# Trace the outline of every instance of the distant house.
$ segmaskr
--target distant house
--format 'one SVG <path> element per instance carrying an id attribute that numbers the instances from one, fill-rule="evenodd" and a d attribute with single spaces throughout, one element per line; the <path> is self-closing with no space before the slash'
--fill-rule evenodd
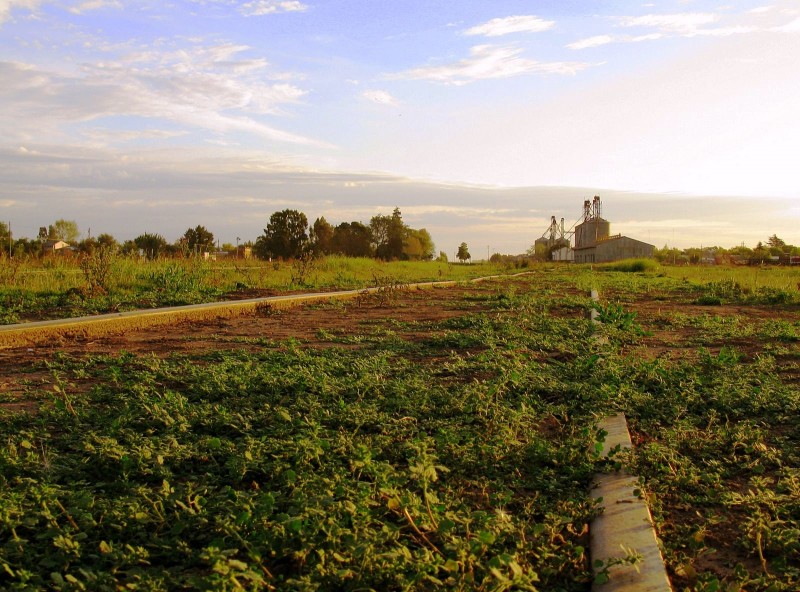
<path id="1" fill-rule="evenodd" d="M 48 253 L 52 253 L 57 251 L 61 251 L 65 249 L 70 250 L 70 251 L 75 250 L 66 242 L 61 240 L 53 239 L 47 239 L 42 242 L 42 248 L 43 252 Z"/>

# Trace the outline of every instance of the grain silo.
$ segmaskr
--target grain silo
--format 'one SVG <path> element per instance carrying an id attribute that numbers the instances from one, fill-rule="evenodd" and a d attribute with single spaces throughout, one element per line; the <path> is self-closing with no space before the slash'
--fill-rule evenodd
<path id="1" fill-rule="evenodd" d="M 608 238 L 610 234 L 610 223 L 601 217 L 602 211 L 602 203 L 599 196 L 594 196 L 593 200 L 584 200 L 584 206 L 583 221 L 575 227 L 575 249 L 590 247 L 594 246 L 599 241 Z"/>
<path id="2" fill-rule="evenodd" d="M 652 258 L 655 246 L 631 238 L 619 235 L 610 236 L 610 222 L 602 218 L 602 204 L 599 196 L 594 196 L 592 201 L 584 200 L 583 222 L 575 226 L 574 237 L 574 262 L 579 263 L 594 263 L 607 262 L 631 258 Z"/>

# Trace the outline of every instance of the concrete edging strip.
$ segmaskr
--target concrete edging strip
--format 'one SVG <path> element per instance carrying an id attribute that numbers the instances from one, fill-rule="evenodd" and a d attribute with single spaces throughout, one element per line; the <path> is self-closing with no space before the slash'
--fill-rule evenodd
<path id="1" fill-rule="evenodd" d="M 593 497 L 602 498 L 600 505 L 604 510 L 590 525 L 590 551 L 593 564 L 597 559 L 605 563 L 611 558 L 626 557 L 628 549 L 641 555 L 641 561 L 635 565 L 623 564 L 613 566 L 608 569 L 609 582 L 593 585 L 592 592 L 671 592 L 671 586 L 665 569 L 648 506 L 643 498 L 636 494 L 638 478 L 622 470 L 612 473 L 597 473 L 593 481 Z M 624 414 L 620 413 L 600 421 L 598 427 L 606 431 L 607 435 L 601 455 L 605 457 L 618 445 L 623 449 L 630 449 L 632 445 Z"/>
<path id="2" fill-rule="evenodd" d="M 611 473 L 599 473 L 594 476 L 592 487 L 593 496 L 600 499 L 601 514 L 590 524 L 590 554 L 593 566 L 598 561 L 602 562 L 600 569 L 594 566 L 595 575 L 607 567 L 608 581 L 593 584 L 592 592 L 671 592 L 672 588 L 665 568 L 649 509 L 644 499 L 638 494 L 638 478 L 622 470 Z M 614 450 L 631 450 L 632 444 L 626 419 L 622 412 L 599 421 L 597 427 L 605 431 L 606 435 L 600 457 L 605 458 Z M 626 557 L 629 551 L 640 554 L 641 560 L 635 566 L 624 563 L 606 567 L 609 559 Z M 593 323 L 599 323 L 596 310 L 592 309 L 590 318 Z M 594 288 L 591 292 L 592 301 L 599 301 L 598 292 Z"/>
<path id="3" fill-rule="evenodd" d="M 389 286 L 302 294 L 284 295 L 151 309 L 145 309 L 114 313 L 0 326 L 0 350 L 31 345 L 62 337 L 78 337 L 89 338 L 119 333 L 127 329 L 140 329 L 171 324 L 186 320 L 202 320 L 250 314 L 264 308 L 288 308 L 306 303 L 338 299 L 350 299 L 395 288 Z M 522 272 L 517 274 L 485 276 L 463 280 L 432 281 L 398 285 L 396 289 L 427 289 L 450 286 L 462 283 L 475 283 L 503 277 L 513 277 L 532 273 Z"/>

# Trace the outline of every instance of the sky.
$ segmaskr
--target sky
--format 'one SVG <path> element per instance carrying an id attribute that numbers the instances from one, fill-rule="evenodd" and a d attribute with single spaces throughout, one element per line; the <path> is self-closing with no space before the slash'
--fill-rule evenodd
<path id="1" fill-rule="evenodd" d="M 39 228 L 62 218 L 76 221 L 84 236 L 107 232 L 124 241 L 150 231 L 175 241 L 188 228 L 203 224 L 223 242 L 256 240 L 275 211 L 291 208 L 333 223 L 368 220 L 399 207 L 408 226 L 429 229 L 437 248 L 452 256 L 463 241 L 473 253 L 523 253 L 557 216 L 569 227 L 580 218 L 583 200 L 599 194 L 612 230 L 659 246 L 753 246 L 775 233 L 791 245 L 800 243 L 800 0 L 670 0 L 653 2 L 544 0 L 0 0 L 0 216 L 18 236 L 36 236 Z"/>

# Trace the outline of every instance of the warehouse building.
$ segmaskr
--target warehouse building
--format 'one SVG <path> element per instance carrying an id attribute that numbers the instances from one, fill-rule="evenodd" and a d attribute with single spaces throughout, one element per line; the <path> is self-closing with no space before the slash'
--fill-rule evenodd
<path id="1" fill-rule="evenodd" d="M 619 235 L 610 236 L 610 222 L 602 218 L 601 214 L 602 204 L 599 196 L 594 196 L 593 200 L 584 200 L 583 222 L 575 226 L 574 237 L 575 242 L 573 259 L 575 263 L 595 263 L 608 262 L 632 258 L 653 258 L 655 246 L 632 238 Z"/>

